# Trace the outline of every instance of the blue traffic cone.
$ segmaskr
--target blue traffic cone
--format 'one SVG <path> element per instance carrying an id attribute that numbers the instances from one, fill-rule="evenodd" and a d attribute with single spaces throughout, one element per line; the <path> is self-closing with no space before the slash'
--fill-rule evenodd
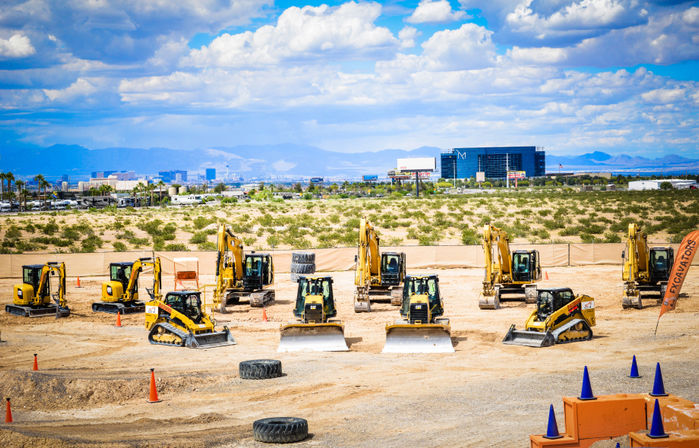
<path id="1" fill-rule="evenodd" d="M 648 434 L 649 437 L 654 438 L 666 438 L 670 436 L 664 432 L 664 430 L 658 399 L 655 400 L 655 401 L 651 427 L 650 431 Z"/>
<path id="2" fill-rule="evenodd" d="M 620 443 L 618 442 L 617 441 L 616 446 L 615 448 L 620 448 Z"/>
<path id="3" fill-rule="evenodd" d="M 584 400 L 593 400 L 598 399 L 593 395 L 592 391 L 587 366 L 585 366 L 584 369 L 582 388 L 581 394 L 577 399 Z"/>
<path id="4" fill-rule="evenodd" d="M 557 439 L 563 437 L 563 436 L 559 434 L 555 415 L 553 406 L 551 403 L 550 408 L 548 422 L 547 433 L 542 437 L 549 439 Z"/>
<path id="5" fill-rule="evenodd" d="M 664 386 L 661 369 L 659 363 L 657 363 L 654 381 L 653 389 L 650 395 L 653 396 L 669 396 L 665 391 Z"/>
<path id="6" fill-rule="evenodd" d="M 641 378 L 638 371 L 637 363 L 635 355 L 633 355 L 632 363 L 630 372 L 629 377 L 632 378 Z"/>

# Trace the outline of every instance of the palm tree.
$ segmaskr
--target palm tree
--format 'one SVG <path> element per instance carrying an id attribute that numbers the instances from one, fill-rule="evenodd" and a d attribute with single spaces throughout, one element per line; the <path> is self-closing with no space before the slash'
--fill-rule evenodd
<path id="1" fill-rule="evenodd" d="M 5 195 L 4 183 L 6 175 L 4 172 L 0 172 L 0 200 L 3 200 Z"/>
<path id="2" fill-rule="evenodd" d="M 106 196 L 107 195 L 113 190 L 112 186 L 111 186 L 107 184 L 103 184 L 99 186 L 99 191 L 102 196 Z"/>
<path id="3" fill-rule="evenodd" d="M 143 184 L 139 183 L 132 189 L 132 192 L 131 192 L 135 199 L 136 204 L 139 206 L 140 206 L 140 202 L 138 199 L 139 195 L 142 190 L 142 185 Z"/>
<path id="4" fill-rule="evenodd" d="M 41 196 L 42 190 L 46 181 L 43 175 L 42 174 L 38 174 L 32 179 L 37 182 L 39 198 L 43 197 Z M 45 198 L 44 200 L 44 207 L 45 205 Z"/>
<path id="5" fill-rule="evenodd" d="M 147 184 L 145 187 L 146 191 L 150 194 L 150 199 L 149 206 L 153 206 L 154 199 L 153 198 L 154 193 L 155 189 L 155 184 L 154 184 L 150 183 L 152 184 Z"/>
<path id="6" fill-rule="evenodd" d="M 157 184 L 157 185 L 159 189 L 159 203 L 162 204 L 163 187 L 166 185 L 161 179 Z"/>
<path id="7" fill-rule="evenodd" d="M 17 189 L 17 193 L 19 205 L 20 210 L 22 210 L 22 205 L 24 199 L 24 208 L 26 211 L 26 189 L 25 191 L 26 182 L 22 180 L 18 180 L 15 182 Z"/>
<path id="8" fill-rule="evenodd" d="M 11 204 L 12 200 L 12 190 L 11 185 L 15 178 L 13 174 L 14 173 L 8 172 L 6 173 L 5 174 L 5 180 L 7 181 L 8 189 L 8 198 Z"/>

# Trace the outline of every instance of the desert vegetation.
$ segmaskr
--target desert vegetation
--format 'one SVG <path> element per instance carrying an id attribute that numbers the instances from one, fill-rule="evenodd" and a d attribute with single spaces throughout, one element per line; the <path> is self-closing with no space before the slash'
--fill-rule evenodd
<path id="1" fill-rule="evenodd" d="M 146 249 L 179 251 L 194 250 L 214 250 L 218 222 L 227 222 L 248 247 L 262 250 L 295 248 L 349 247 L 356 244 L 359 217 L 365 216 L 377 227 L 384 246 L 423 245 L 479 244 L 481 227 L 489 223 L 505 229 L 515 243 L 622 242 L 630 222 L 640 223 L 654 242 L 679 242 L 686 233 L 699 227 L 699 194 L 696 190 L 631 192 L 613 191 L 579 192 L 554 190 L 487 193 L 455 196 L 433 195 L 418 199 L 410 197 L 287 200 L 275 199 L 252 200 L 233 203 L 213 203 L 191 207 L 114 208 L 11 214 L 0 218 L 0 253 L 50 252 L 65 253 Z"/>

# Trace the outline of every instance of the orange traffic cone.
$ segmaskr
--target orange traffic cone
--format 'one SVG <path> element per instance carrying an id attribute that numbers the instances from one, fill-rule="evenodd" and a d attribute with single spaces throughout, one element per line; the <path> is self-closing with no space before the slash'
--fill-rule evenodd
<path id="1" fill-rule="evenodd" d="M 81 285 L 80 278 L 81 277 L 77 276 L 77 286 L 75 287 L 80 288 L 81 288 Z"/>
<path id="2" fill-rule="evenodd" d="M 116 322 L 116 327 L 122 327 L 121 321 L 120 312 L 117 313 Z"/>
<path id="3" fill-rule="evenodd" d="M 268 318 L 267 316 L 266 309 L 263 309 L 262 320 L 264 322 L 268 322 Z"/>
<path id="4" fill-rule="evenodd" d="M 13 421 L 10 403 L 10 398 L 6 398 L 6 410 L 5 423 L 13 423 Z"/>
<path id="5" fill-rule="evenodd" d="M 33 369 L 34 371 L 38 371 L 38 363 L 37 354 L 34 354 Z"/>
<path id="6" fill-rule="evenodd" d="M 161 401 L 158 397 L 156 386 L 154 373 L 154 369 L 152 367 L 151 369 L 150 390 L 148 402 L 151 403 L 156 403 Z"/>
<path id="7" fill-rule="evenodd" d="M 548 272 L 546 270 L 545 273 L 545 280 L 549 280 Z"/>

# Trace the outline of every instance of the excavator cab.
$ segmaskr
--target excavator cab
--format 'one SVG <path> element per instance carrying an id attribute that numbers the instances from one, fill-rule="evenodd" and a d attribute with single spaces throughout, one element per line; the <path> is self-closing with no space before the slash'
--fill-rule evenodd
<path id="1" fill-rule="evenodd" d="M 23 275 L 23 284 L 17 288 L 16 296 L 20 299 L 22 305 L 31 305 L 35 296 L 39 298 L 39 304 L 46 304 L 50 303 L 50 275 L 47 279 L 41 291 L 38 291 L 40 284 L 40 279 L 44 265 L 25 265 L 22 267 Z M 31 285 L 31 289 L 26 287 Z"/>
<path id="2" fill-rule="evenodd" d="M 27 265 L 22 266 L 22 283 L 14 285 L 13 292 L 13 303 L 5 306 L 6 313 L 27 317 L 45 316 L 54 314 L 58 317 L 66 317 L 71 313 L 64 299 L 65 289 L 65 263 L 50 262 L 45 264 Z M 51 281 L 51 276 L 58 276 L 58 284 L 57 291 L 52 294 Z"/>
<path id="3" fill-rule="evenodd" d="M 576 298 L 570 289 L 564 288 L 566 289 L 550 289 L 540 290 L 537 299 L 537 321 L 544 321 L 554 312 L 571 302 Z"/>
<path id="4" fill-rule="evenodd" d="M 133 262 L 115 262 L 110 264 L 110 282 L 104 284 L 103 296 L 102 300 L 111 302 L 120 300 L 127 289 L 133 266 Z M 134 300 L 138 300 L 138 283 L 135 284 Z"/>
<path id="5" fill-rule="evenodd" d="M 197 324 L 201 323 L 202 319 L 200 292 L 196 291 L 175 291 L 167 294 L 165 298 L 165 304 L 171 307 L 177 311 L 183 314 Z"/>
<path id="6" fill-rule="evenodd" d="M 538 261 L 538 251 L 533 250 L 529 251 L 521 250 L 513 251 L 512 260 L 512 277 L 514 282 L 529 282 L 537 280 L 540 276 L 540 267 Z"/>
<path id="7" fill-rule="evenodd" d="M 385 286 L 395 286 L 400 284 L 405 275 L 405 253 L 389 252 L 385 252 L 381 254 L 381 283 Z"/>
<path id="8" fill-rule="evenodd" d="M 270 254 L 252 252 L 245 255 L 243 270 L 243 286 L 246 291 L 262 290 L 267 285 L 273 284 L 274 279 L 273 277 L 272 258 Z"/>
<path id="9" fill-rule="evenodd" d="M 422 323 L 429 323 L 436 317 L 442 316 L 444 312 L 440 295 L 437 275 L 431 275 L 427 276 L 406 276 L 403 292 L 403 300 L 400 312 L 402 317 L 406 318 L 412 323 L 419 321 Z M 429 307 L 429 313 L 427 307 L 422 306 L 426 303 Z"/>
<path id="10" fill-rule="evenodd" d="M 670 271 L 674 263 L 674 250 L 670 247 L 657 247 L 650 249 L 650 260 L 649 264 L 650 276 L 650 281 L 654 283 L 657 282 L 667 281 L 670 275 Z"/>

